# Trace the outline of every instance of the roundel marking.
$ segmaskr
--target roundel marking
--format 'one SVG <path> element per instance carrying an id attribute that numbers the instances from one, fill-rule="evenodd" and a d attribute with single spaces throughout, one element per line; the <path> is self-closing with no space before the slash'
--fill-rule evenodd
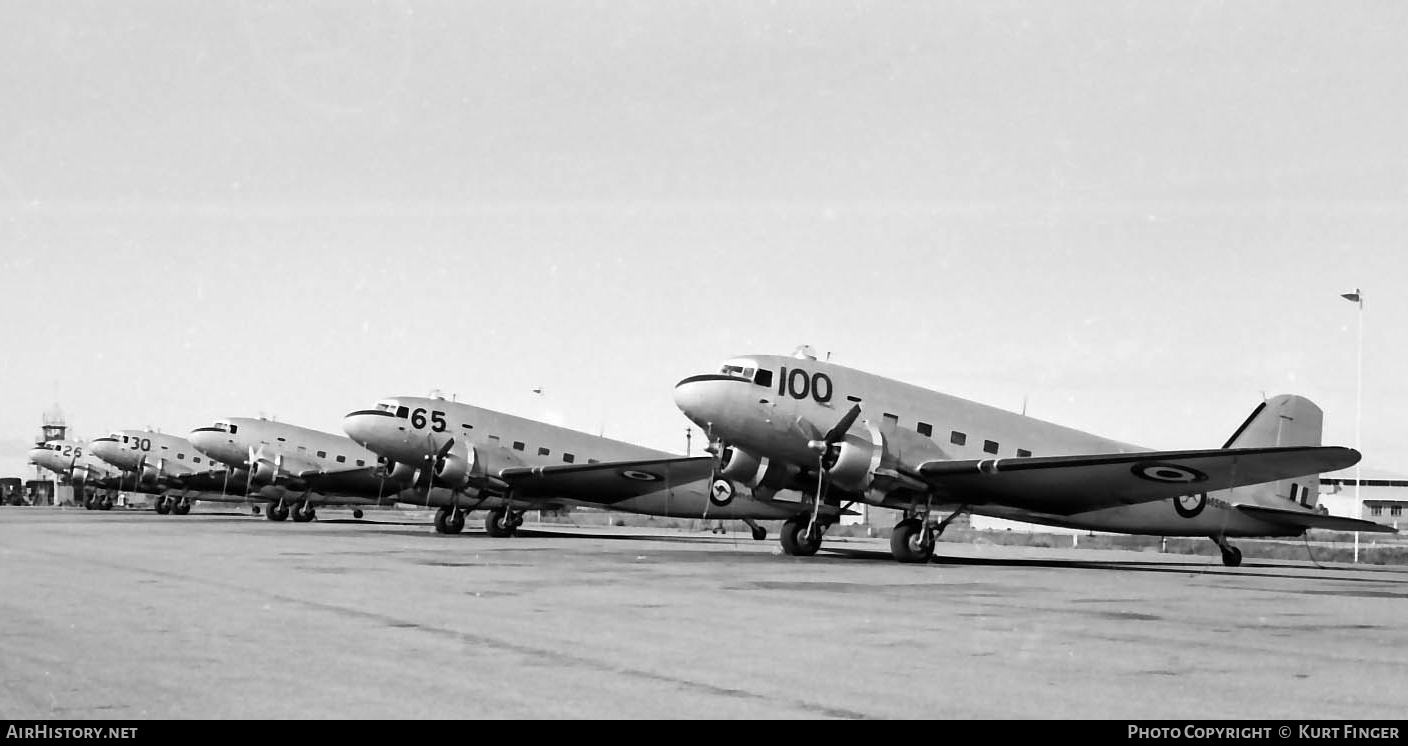
<path id="1" fill-rule="evenodd" d="M 1153 462 L 1144 462 L 1133 465 L 1132 472 L 1137 477 L 1151 481 L 1166 483 L 1190 483 L 1204 481 L 1208 478 L 1206 474 L 1192 468 L 1169 463 Z"/>
<path id="2" fill-rule="evenodd" d="M 1192 494 L 1180 496 L 1174 499 L 1174 506 L 1177 513 L 1184 518 L 1193 518 L 1200 514 L 1206 506 L 1207 498 L 1207 493 Z"/>
<path id="3" fill-rule="evenodd" d="M 619 471 L 620 475 L 626 478 L 638 481 L 648 482 L 653 481 L 658 481 L 662 478 L 660 476 L 651 472 L 636 470 L 628 470 Z"/>
<path id="4" fill-rule="evenodd" d="M 732 482 L 726 479 L 719 478 L 713 481 L 710 488 L 710 501 L 714 504 L 721 507 L 730 503 L 734 496 L 735 492 Z"/>

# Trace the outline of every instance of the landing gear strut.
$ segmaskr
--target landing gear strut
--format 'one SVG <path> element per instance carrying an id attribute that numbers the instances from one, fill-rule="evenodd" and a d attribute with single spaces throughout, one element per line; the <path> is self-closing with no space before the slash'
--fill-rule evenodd
<path id="1" fill-rule="evenodd" d="M 759 541 L 765 540 L 767 537 L 767 531 L 765 527 L 761 527 L 752 518 L 743 518 L 743 522 L 749 526 L 751 530 L 753 539 Z"/>
<path id="2" fill-rule="evenodd" d="M 295 508 L 292 515 L 294 522 L 310 522 L 316 518 L 315 509 L 306 502 L 302 505 Z"/>
<path id="3" fill-rule="evenodd" d="M 276 504 L 270 504 L 265 512 L 266 518 L 272 521 L 282 521 L 288 518 L 290 514 L 289 507 L 280 502 Z"/>
<path id="4" fill-rule="evenodd" d="M 464 529 L 466 515 L 464 511 L 457 508 L 442 507 L 437 510 L 434 521 L 436 532 L 446 534 L 458 534 Z"/>
<path id="5" fill-rule="evenodd" d="M 813 526 L 809 515 L 803 514 L 788 519 L 783 525 L 781 535 L 781 546 L 786 554 L 794 556 L 812 556 L 819 550 L 827 524 L 819 522 Z M 757 538 L 756 528 L 753 535 Z"/>
<path id="6" fill-rule="evenodd" d="M 522 524 L 522 511 L 512 511 L 507 508 L 496 508 L 489 511 L 485 524 L 486 531 L 491 537 L 502 538 L 514 535 L 516 528 Z"/>
<path id="7" fill-rule="evenodd" d="M 191 505 L 188 499 L 183 497 L 175 501 L 171 508 L 171 512 L 176 515 L 187 515 L 190 511 Z"/>
<path id="8" fill-rule="evenodd" d="M 892 554 L 897 561 L 905 563 L 926 563 L 932 558 L 937 532 L 929 528 L 923 518 L 911 517 L 899 522 L 892 531 L 891 546 Z"/>
<path id="9" fill-rule="evenodd" d="M 1225 537 L 1217 536 L 1211 537 L 1221 550 L 1223 565 L 1231 567 L 1237 567 L 1241 564 L 1242 558 L 1242 554 L 1239 549 L 1228 543 Z"/>
<path id="10" fill-rule="evenodd" d="M 155 503 L 155 511 L 161 515 L 166 515 L 170 513 L 172 509 L 172 503 L 168 501 L 165 496 L 157 496 Z"/>

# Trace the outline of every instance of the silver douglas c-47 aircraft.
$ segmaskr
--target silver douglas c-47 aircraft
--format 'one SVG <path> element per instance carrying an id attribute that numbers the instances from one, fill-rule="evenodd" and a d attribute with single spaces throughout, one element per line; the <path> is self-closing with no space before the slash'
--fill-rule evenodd
<path id="1" fill-rule="evenodd" d="M 467 511 L 487 508 L 486 531 L 492 536 L 509 536 L 521 524 L 524 511 L 562 504 L 576 504 L 642 514 L 697 518 L 739 519 L 749 524 L 756 539 L 766 538 L 766 531 L 755 520 L 785 518 L 796 512 L 795 505 L 759 501 L 735 493 L 730 482 L 710 482 L 714 458 L 681 456 L 508 414 L 438 398 L 400 397 L 380 400 L 373 409 L 354 411 L 344 418 L 344 429 L 353 439 L 390 460 L 390 471 L 404 482 L 447 488 L 450 497 L 437 502 L 436 528 L 443 533 L 461 532 Z M 837 520 L 839 509 L 825 508 L 826 520 Z"/>
<path id="2" fill-rule="evenodd" d="M 856 501 L 904 511 L 891 537 L 891 553 L 901 562 L 927 562 L 936 539 L 952 519 L 965 512 L 1029 522 L 1111 532 L 1212 538 L 1230 567 L 1240 564 L 1242 553 L 1226 541 L 1231 536 L 1295 536 L 1312 527 L 1365 531 L 1393 531 L 1379 523 L 1321 515 L 1312 509 L 1318 496 L 1318 474 L 1351 466 L 1361 457 L 1353 448 L 1321 447 L 1321 409 L 1302 397 L 1279 396 L 1262 403 L 1221 449 L 1153 451 L 827 362 L 800 351 L 794 355 L 750 355 L 727 360 L 719 373 L 693 376 L 678 382 L 674 395 L 678 408 L 722 446 L 720 475 L 752 489 L 762 499 L 779 488 L 807 490 L 811 510 L 793 515 L 783 529 L 782 546 L 789 555 L 815 554 L 830 521 L 816 508 Z M 930 513 L 942 507 L 954 511 L 943 523 L 930 523 Z"/>
<path id="3" fill-rule="evenodd" d="M 29 462 L 69 479 L 71 484 L 79 490 L 80 501 L 86 508 L 108 510 L 113 506 L 112 494 L 99 497 L 89 494 L 89 490 L 118 488 L 121 472 L 93 455 L 82 442 L 69 440 L 50 440 L 36 444 L 27 454 Z"/>
<path id="4" fill-rule="evenodd" d="M 398 486 L 385 473 L 374 454 L 343 436 L 279 422 L 249 418 L 229 418 L 192 431 L 187 438 L 198 450 L 230 466 L 245 470 L 245 490 L 250 498 L 270 503 L 265 515 L 270 520 L 283 521 L 291 515 L 296 523 L 314 520 L 316 505 L 385 506 L 394 503 Z M 356 508 L 353 516 L 361 518 L 361 509 Z"/>
<path id="5" fill-rule="evenodd" d="M 183 515 L 189 512 L 192 499 L 222 502 L 242 502 L 247 480 L 246 473 L 203 454 L 187 440 L 174 435 L 145 430 L 121 430 L 91 441 L 90 450 L 95 456 L 130 475 L 120 486 L 130 485 L 133 490 L 156 494 L 155 509 L 157 513 Z M 167 494 L 172 488 L 183 493 L 178 495 Z M 229 494 L 232 487 L 236 494 Z"/>

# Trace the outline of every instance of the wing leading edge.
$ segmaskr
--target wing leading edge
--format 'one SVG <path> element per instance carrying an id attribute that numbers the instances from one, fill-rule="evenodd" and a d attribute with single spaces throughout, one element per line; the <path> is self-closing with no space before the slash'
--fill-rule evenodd
<path id="1" fill-rule="evenodd" d="M 1105 507 L 1140 503 L 1339 470 L 1359 462 L 1360 454 L 1352 448 L 1311 446 L 1171 451 L 952 461 L 934 460 L 918 465 L 915 476 L 943 495 L 957 502 L 999 504 L 1051 513 L 1067 515 Z"/>

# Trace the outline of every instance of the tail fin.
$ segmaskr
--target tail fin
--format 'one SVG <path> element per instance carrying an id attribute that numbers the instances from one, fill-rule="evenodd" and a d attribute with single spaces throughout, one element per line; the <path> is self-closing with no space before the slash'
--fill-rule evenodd
<path id="1" fill-rule="evenodd" d="M 1292 395 L 1278 395 L 1260 404 L 1226 442 L 1224 448 L 1274 447 L 1283 446 L 1317 446 L 1322 445 L 1323 412 L 1316 404 L 1303 397 Z M 1319 493 L 1319 477 L 1315 473 L 1294 479 L 1251 486 L 1244 494 L 1239 488 L 1237 497 L 1261 505 L 1281 507 L 1290 502 L 1311 510 L 1316 509 Z"/>

